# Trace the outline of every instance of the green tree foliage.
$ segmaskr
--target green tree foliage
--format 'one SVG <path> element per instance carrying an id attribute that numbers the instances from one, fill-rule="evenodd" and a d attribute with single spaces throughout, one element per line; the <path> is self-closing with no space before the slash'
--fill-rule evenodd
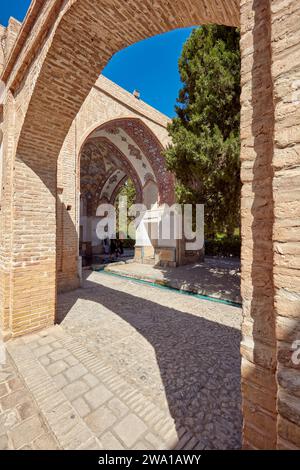
<path id="1" fill-rule="evenodd" d="M 115 203 L 116 210 L 117 224 L 119 220 L 119 217 L 120 197 L 124 197 L 124 195 L 127 199 L 127 206 L 128 210 L 132 205 L 136 203 L 136 190 L 134 184 L 130 178 L 128 178 L 125 183 L 121 188 L 116 198 Z M 134 247 L 135 243 L 135 241 L 130 239 L 124 241 L 124 248 L 130 248 Z M 128 217 L 128 224 L 135 219 L 134 218 L 134 217 Z"/>
<path id="2" fill-rule="evenodd" d="M 168 127 L 173 143 L 165 153 L 168 168 L 175 173 L 177 181 L 177 195 L 179 203 L 204 203 L 205 207 L 206 236 L 212 236 L 219 232 L 233 233 L 234 229 L 239 227 L 240 211 L 240 166 L 239 162 L 240 144 L 239 128 L 240 122 L 240 69 L 239 30 L 223 26 L 209 25 L 194 30 L 184 46 L 179 62 L 179 69 L 183 87 L 179 93 L 176 109 L 177 115 Z"/>

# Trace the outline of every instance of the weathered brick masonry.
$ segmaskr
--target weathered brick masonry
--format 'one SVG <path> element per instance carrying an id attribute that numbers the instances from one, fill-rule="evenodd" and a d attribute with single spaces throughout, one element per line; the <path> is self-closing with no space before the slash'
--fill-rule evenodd
<path id="1" fill-rule="evenodd" d="M 141 39 L 179 27 L 209 23 L 241 26 L 242 79 L 241 174 L 243 183 L 242 198 L 242 290 L 244 314 L 242 350 L 242 378 L 245 448 L 300 448 L 299 366 L 292 362 L 292 342 L 300 336 L 299 253 L 300 162 L 299 158 L 300 108 L 296 95 L 300 76 L 300 55 L 299 38 L 300 8 L 298 0 L 187 0 L 153 2 L 74 0 L 34 0 L 12 49 L 0 62 L 5 62 L 1 78 L 6 85 L 1 126 L 3 130 L 3 162 L 1 212 L 1 325 L 6 335 L 19 335 L 52 324 L 55 316 L 56 290 L 56 202 L 58 197 L 57 164 L 59 154 L 75 117 L 103 68 L 114 52 Z"/>

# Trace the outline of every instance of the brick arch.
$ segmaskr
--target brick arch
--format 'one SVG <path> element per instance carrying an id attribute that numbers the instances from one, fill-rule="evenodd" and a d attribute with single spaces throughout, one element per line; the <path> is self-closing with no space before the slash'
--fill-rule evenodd
<path id="1" fill-rule="evenodd" d="M 56 215 L 58 202 L 61 213 L 66 211 L 65 202 L 57 190 L 57 158 L 74 119 L 101 72 L 114 53 L 143 39 L 178 28 L 209 23 L 239 26 L 239 0 L 178 0 L 175 7 L 172 1 L 158 0 L 154 3 L 142 0 L 138 4 L 134 1 L 115 0 L 109 4 L 104 0 L 51 0 L 47 2 L 34 0 L 0 78 L 5 82 L 7 111 L 15 114 L 13 135 L 7 148 L 7 159 L 14 162 L 12 186 L 20 188 L 25 186 L 33 189 L 30 204 L 22 191 L 11 191 L 9 183 L 3 198 L 3 224 L 10 234 L 3 242 L 5 273 L 9 272 L 10 266 L 14 266 L 11 273 L 5 275 L 3 284 L 7 285 L 5 296 L 4 329 L 15 335 L 53 323 L 56 301 Z M 14 279 L 28 279 L 27 289 L 30 294 L 25 302 L 20 293 Z M 20 221 L 30 236 L 20 245 L 17 240 Z M 68 233 L 72 232 L 72 221 L 75 216 L 76 207 L 72 207 L 68 224 Z M 38 306 L 40 298 L 47 299 L 41 312 Z M 77 273 L 77 263 L 75 259 L 69 269 Z M 29 317 L 25 322 L 21 320 L 23 312 Z M 34 251 L 32 240 L 37 240 Z M 41 216 L 47 212 L 47 221 Z M 12 297 L 16 302 L 10 303 Z"/>
<path id="2" fill-rule="evenodd" d="M 100 195 L 100 200 L 102 203 L 102 199 L 105 199 L 107 203 L 108 196 L 107 198 L 107 186 L 111 185 L 112 178 L 117 178 L 116 173 L 119 171 L 123 171 L 121 170 L 115 170 L 106 180 L 102 186 L 101 192 Z M 114 199 L 112 199 L 112 195 L 114 192 L 116 188 L 120 183 L 122 181 L 127 179 L 129 177 L 123 172 L 121 172 L 121 177 L 118 182 L 118 180 L 117 179 L 112 183 L 116 183 L 111 192 L 110 200 L 113 205 L 114 203 Z"/>
<path id="3" fill-rule="evenodd" d="M 51 277 L 55 276 L 55 242 L 56 165 L 60 149 L 75 117 L 101 71 L 115 52 L 143 39 L 178 28 L 206 23 L 239 25 L 239 0 L 189 0 L 189 7 L 186 0 L 178 0 L 175 7 L 169 2 L 158 0 L 153 4 L 141 1 L 138 5 L 132 1 L 115 0 L 111 6 L 104 1 L 84 0 L 54 0 L 44 5 L 39 1 L 35 0 L 10 56 L 2 77 L 13 94 L 17 111 L 15 131 L 16 139 L 15 147 L 11 150 L 16 156 L 16 173 L 20 179 L 25 178 L 40 196 L 31 199 L 31 209 L 28 211 L 28 201 L 19 194 L 14 201 L 17 206 L 21 218 L 37 229 L 31 228 L 32 236 L 44 236 L 44 243 L 37 252 L 32 254 L 35 264 L 43 265 L 46 259 L 45 276 L 50 268 Z M 50 210 L 47 227 L 39 216 L 42 206 Z M 29 47 L 25 48 L 24 43 L 28 34 L 32 34 Z M 32 223 L 32 214 L 36 214 L 35 223 Z M 25 243 L 22 248 L 27 252 L 28 248 Z M 51 310 L 56 305 L 53 300 Z M 17 232 L 17 221 L 14 228 Z"/>
<path id="4" fill-rule="evenodd" d="M 15 302 L 4 326 L 16 334 L 25 330 L 29 331 L 53 322 L 56 293 L 56 245 L 57 159 L 65 138 L 77 113 L 99 75 L 113 54 L 123 48 L 143 39 L 178 28 L 212 22 L 222 24 L 239 25 L 239 0 L 230 0 L 230 8 L 226 0 L 190 0 L 190 9 L 185 0 L 178 0 L 175 9 L 170 1 L 157 0 L 155 4 L 117 0 L 108 6 L 106 1 L 82 0 L 54 0 L 45 4 L 36 0 L 23 26 L 2 77 L 6 83 L 16 111 L 14 135 L 15 143 L 9 148 L 15 161 L 15 181 L 24 181 L 32 188 L 35 196 L 31 198 L 29 207 L 27 199 L 22 196 L 22 191 L 17 191 L 11 204 L 18 208 L 18 214 L 24 226 L 29 225 L 32 239 L 40 240 L 32 252 L 32 241 L 25 242 L 18 250 L 10 250 L 15 242 L 14 232 L 18 233 L 19 221 L 8 217 L 8 224 L 11 228 L 12 240 L 7 242 L 7 249 L 16 268 L 7 281 L 15 293 L 9 293 L 8 299 L 19 295 L 13 281 L 14 275 L 29 279 L 28 289 L 32 293 L 27 302 Z M 21 318 L 22 308 L 26 312 L 34 312 L 34 299 L 41 297 L 50 299 L 43 310 L 33 321 L 21 322 L 17 317 Z M 27 34 L 31 34 L 29 47 L 24 47 L 23 41 Z M 7 212 L 12 212 L 8 196 L 6 200 Z M 75 259 L 70 268 L 77 272 L 77 264 Z M 47 224 L 39 214 L 47 212 Z M 65 202 L 59 198 L 59 203 L 65 212 Z M 72 217 L 70 217 L 68 234 L 72 227 Z M 47 278 L 53 279 L 53 284 L 48 282 Z M 16 304 L 18 314 L 14 314 Z"/>
<path id="5" fill-rule="evenodd" d="M 143 197 L 142 187 L 142 183 L 140 180 L 139 176 L 136 171 L 132 164 L 127 157 L 112 141 L 105 137 L 100 136 L 102 137 L 88 138 L 82 146 L 79 155 L 79 159 L 81 158 L 84 147 L 87 143 L 92 142 L 95 146 L 99 143 L 105 146 L 109 150 L 113 153 L 122 164 L 122 168 L 131 179 L 135 187 L 137 203 L 142 203 Z M 80 180 L 80 170 L 77 176 Z M 78 169 L 80 169 L 80 165 L 78 165 Z"/>
<path id="6" fill-rule="evenodd" d="M 104 0 L 96 4 L 91 0 L 70 0 L 62 7 L 62 1 L 56 1 L 52 10 L 48 12 L 51 24 L 45 24 L 36 40 L 45 40 L 42 52 L 32 49 L 30 59 L 36 66 L 26 74 L 26 62 L 12 78 L 11 88 L 21 95 L 25 87 L 32 91 L 29 103 L 26 109 L 18 141 L 17 152 L 24 161 L 30 166 L 29 152 L 32 156 L 33 169 L 43 180 L 47 180 L 34 162 L 34 154 L 38 153 L 48 158 L 57 158 L 61 146 L 69 128 L 83 101 L 92 87 L 101 71 L 114 53 L 140 40 L 178 28 L 207 23 L 239 25 L 239 0 L 197 0 L 197 6 L 190 0 L 190 9 L 185 0 L 178 0 L 175 10 L 171 1 L 167 6 L 164 1 L 159 0 L 152 6 L 147 2 L 140 2 L 138 8 L 135 2 L 124 2 L 117 0 L 109 8 Z M 44 138 L 48 142 L 47 155 L 45 155 Z M 3 78 L 9 73 L 10 68 L 6 67 Z M 63 61 L 59 60 L 63 53 Z M 58 12 L 58 19 L 54 19 Z"/>
<path id="7" fill-rule="evenodd" d="M 148 161 L 154 173 L 158 187 L 159 204 L 164 204 L 164 203 L 172 205 L 175 201 L 175 179 L 173 174 L 168 171 L 165 164 L 165 160 L 162 154 L 164 147 L 160 140 L 155 134 L 141 119 L 133 117 L 124 117 L 111 120 L 99 125 L 96 124 L 86 132 L 81 138 L 79 146 L 80 149 L 79 156 L 87 139 L 92 136 L 93 132 L 100 130 L 108 130 L 112 133 L 118 129 L 123 129 L 141 150 Z M 145 185 L 141 181 L 142 186 Z"/>

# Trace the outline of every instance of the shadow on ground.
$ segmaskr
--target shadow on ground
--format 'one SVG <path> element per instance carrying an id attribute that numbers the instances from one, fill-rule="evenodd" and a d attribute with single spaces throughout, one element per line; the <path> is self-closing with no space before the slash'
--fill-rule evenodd
<path id="1" fill-rule="evenodd" d="M 140 351 L 142 342 L 140 335 L 153 347 L 169 411 L 176 424 L 177 431 L 184 427 L 191 431 L 196 437 L 202 448 L 213 449 L 241 448 L 241 430 L 242 426 L 240 382 L 240 345 L 241 335 L 239 329 L 209 320 L 202 317 L 171 308 L 138 296 L 138 291 L 133 294 L 117 290 L 117 280 L 113 280 L 104 274 L 93 274 L 100 277 L 96 282 L 89 280 L 85 282 L 84 288 L 59 296 L 57 321 L 70 333 L 91 344 L 101 357 L 106 354 L 116 355 L 120 373 L 129 379 L 131 374 L 137 376 L 136 385 L 145 390 L 145 373 L 149 383 L 149 391 L 155 379 L 151 371 L 151 358 L 146 351 Z M 126 357 L 129 348 L 134 356 L 137 364 L 132 364 Z M 153 297 L 161 292 L 158 288 L 153 288 Z M 199 311 L 202 304 L 199 300 Z"/>
<path id="2" fill-rule="evenodd" d="M 164 284 L 173 288 L 196 293 L 234 302 L 241 303 L 240 286 L 240 260 L 236 259 L 207 257 L 205 261 L 177 267 L 176 268 L 155 266 L 134 262 L 108 265 L 105 270 L 110 272 L 135 278 L 148 280 Z"/>
<path id="3" fill-rule="evenodd" d="M 241 302 L 240 289 L 240 260 L 236 259 L 224 259 L 220 258 L 206 257 L 204 262 L 197 263 L 173 268 L 166 268 L 156 267 L 153 269 L 160 271 L 163 275 L 164 280 L 175 287 L 183 287 L 187 289 L 190 287 L 192 291 L 196 291 L 208 295 L 212 295 L 217 298 L 221 298 L 231 300 L 237 302 Z"/>

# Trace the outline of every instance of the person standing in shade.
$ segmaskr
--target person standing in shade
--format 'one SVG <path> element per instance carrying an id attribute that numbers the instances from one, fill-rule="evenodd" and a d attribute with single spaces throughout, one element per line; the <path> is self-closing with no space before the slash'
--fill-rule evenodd
<path id="1" fill-rule="evenodd" d="M 112 239 L 110 241 L 110 254 L 111 260 L 113 260 L 116 254 L 116 240 Z"/>

